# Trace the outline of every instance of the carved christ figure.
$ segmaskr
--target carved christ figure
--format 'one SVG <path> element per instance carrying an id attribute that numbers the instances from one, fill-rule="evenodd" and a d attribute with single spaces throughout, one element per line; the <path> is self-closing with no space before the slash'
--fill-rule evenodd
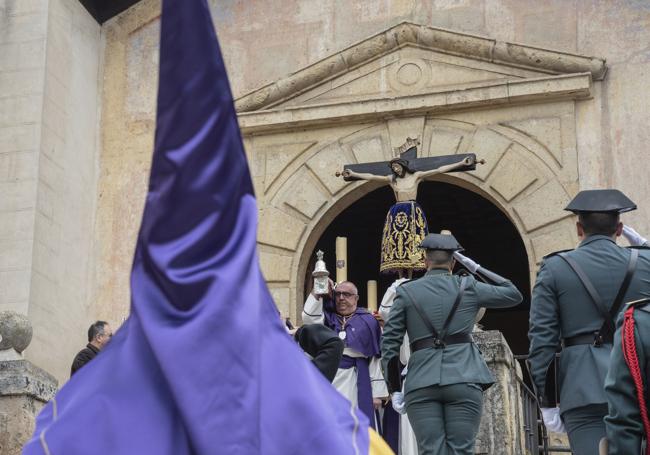
<path id="1" fill-rule="evenodd" d="M 399 158 L 394 159 L 387 163 L 374 163 L 345 166 L 344 171 L 335 173 L 347 181 L 358 180 L 377 181 L 389 184 L 394 192 L 396 202 L 387 213 L 382 236 L 380 273 L 398 273 L 400 277 L 407 275 L 411 278 L 413 270 L 425 270 L 424 251 L 418 247 L 428 232 L 427 220 L 421 207 L 416 201 L 419 182 L 436 174 L 475 169 L 477 161 L 474 154 L 412 159 L 413 165 L 403 157 L 409 153 L 411 157 L 415 156 L 414 146 Z M 368 170 L 371 172 L 358 172 L 352 168 Z"/>
<path id="2" fill-rule="evenodd" d="M 419 184 L 422 180 L 437 174 L 450 172 L 465 167 L 472 166 L 476 162 L 474 157 L 470 155 L 461 160 L 456 163 L 445 165 L 436 168 L 423 171 L 416 171 L 409 167 L 409 162 L 402 158 L 395 158 L 389 162 L 392 175 L 378 175 L 370 173 L 359 173 L 350 169 L 346 169 L 340 174 L 347 180 L 357 180 L 378 181 L 388 183 L 391 187 L 393 191 L 397 202 L 415 201 L 417 197 L 417 193 Z"/>

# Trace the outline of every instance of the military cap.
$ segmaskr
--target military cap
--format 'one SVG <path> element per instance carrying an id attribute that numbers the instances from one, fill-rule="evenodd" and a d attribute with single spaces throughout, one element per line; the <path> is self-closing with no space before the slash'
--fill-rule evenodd
<path id="1" fill-rule="evenodd" d="M 446 234 L 442 233 L 440 234 L 428 234 L 421 243 L 419 247 L 429 250 L 460 251 L 464 250 L 463 249 L 454 236 L 450 233 Z"/>
<path id="2" fill-rule="evenodd" d="M 610 212 L 621 213 L 631 211 L 637 208 L 636 204 L 632 201 L 620 191 L 615 189 L 601 189 L 599 190 L 590 190 L 580 191 L 566 207 L 565 210 L 575 213 L 584 212 Z"/>

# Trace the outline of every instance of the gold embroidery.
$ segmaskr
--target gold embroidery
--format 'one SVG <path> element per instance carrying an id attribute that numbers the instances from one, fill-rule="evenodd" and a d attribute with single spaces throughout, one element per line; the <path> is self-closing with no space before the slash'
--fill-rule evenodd
<path id="1" fill-rule="evenodd" d="M 387 215 L 382 236 L 381 261 L 380 272 L 394 272 L 400 269 L 415 270 L 421 270 L 425 269 L 424 260 L 424 251 L 418 247 L 428 232 L 426 219 L 420 206 L 414 201 L 398 203 L 392 206 Z"/>

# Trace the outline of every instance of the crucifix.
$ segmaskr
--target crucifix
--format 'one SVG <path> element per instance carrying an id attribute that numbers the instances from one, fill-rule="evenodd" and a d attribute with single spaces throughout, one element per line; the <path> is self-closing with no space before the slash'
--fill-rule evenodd
<path id="1" fill-rule="evenodd" d="M 387 162 L 364 163 L 345 165 L 343 172 L 337 172 L 335 176 L 342 176 L 345 181 L 367 180 L 384 182 L 390 185 L 397 201 L 387 213 L 382 236 L 380 273 L 398 273 L 400 279 L 406 275 L 411 279 L 413 270 L 424 270 L 424 251 L 418 247 L 428 232 L 427 222 L 423 210 L 416 201 L 419 183 L 424 179 L 442 173 L 468 171 L 476 169 L 476 163 L 484 164 L 484 160 L 478 161 L 475 154 L 462 154 L 420 158 L 417 157 L 417 148 L 421 143 L 416 139 L 407 138 L 406 143 L 395 149 L 395 158 Z"/>

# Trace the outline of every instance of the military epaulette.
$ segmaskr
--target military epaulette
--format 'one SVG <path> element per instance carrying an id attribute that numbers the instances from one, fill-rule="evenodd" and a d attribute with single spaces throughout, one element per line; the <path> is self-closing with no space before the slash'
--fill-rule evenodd
<path id="1" fill-rule="evenodd" d="M 626 306 L 635 306 L 636 308 L 640 308 L 645 306 L 650 303 L 650 298 L 645 297 L 647 298 L 644 298 L 628 302 L 626 302 Z"/>
<path id="2" fill-rule="evenodd" d="M 650 245 L 644 244 L 645 245 L 632 246 L 628 246 L 625 248 L 631 249 L 648 250 L 650 250 Z"/>
<path id="3" fill-rule="evenodd" d="M 546 259 L 552 257 L 561 253 L 570 252 L 568 251 L 573 251 L 573 249 L 568 249 L 564 250 L 561 250 L 550 253 L 544 256 L 543 259 Z"/>
<path id="4" fill-rule="evenodd" d="M 414 281 L 414 279 L 408 279 L 404 281 L 399 284 L 398 287 L 399 287 L 407 283 Z"/>

